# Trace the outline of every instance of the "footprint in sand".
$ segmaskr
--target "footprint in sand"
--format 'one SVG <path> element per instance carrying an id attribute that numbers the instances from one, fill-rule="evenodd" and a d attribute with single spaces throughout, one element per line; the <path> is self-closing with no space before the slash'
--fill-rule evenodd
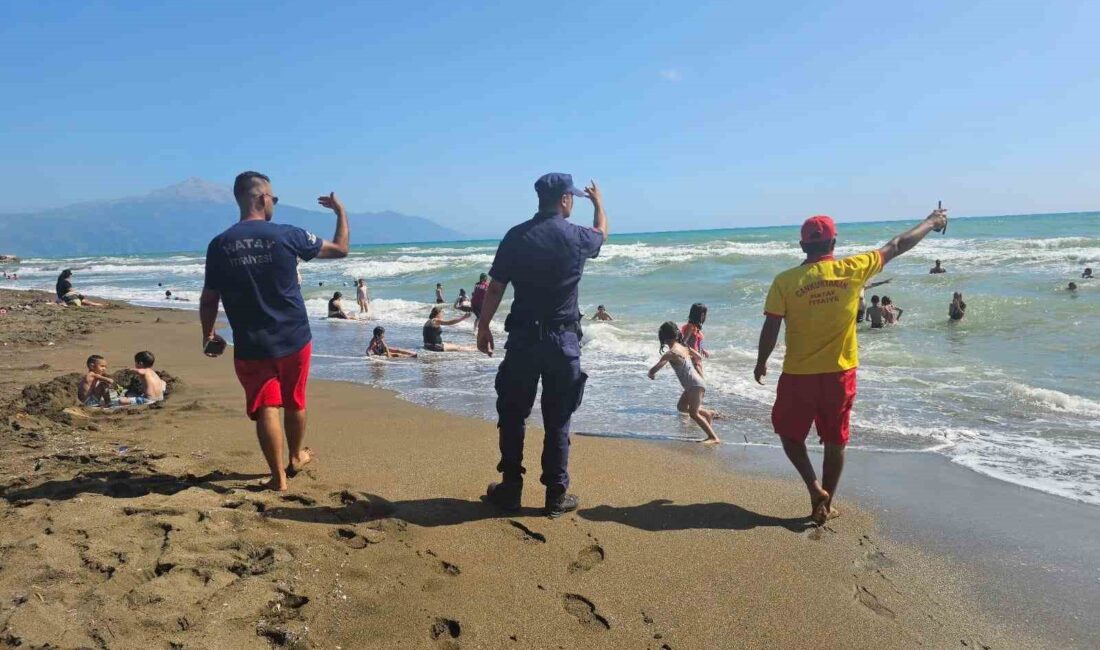
<path id="1" fill-rule="evenodd" d="M 596 611 L 596 607 L 591 601 L 584 597 L 576 594 L 566 594 L 563 598 L 563 604 L 565 611 L 574 617 L 583 625 L 588 628 L 600 630 L 609 630 L 611 626 L 607 619 L 602 616 Z"/>
<path id="2" fill-rule="evenodd" d="M 856 585 L 855 590 L 854 599 L 875 613 L 888 618 L 895 618 L 896 614 L 888 607 L 879 601 L 878 597 L 876 596 L 864 586 Z"/>
<path id="3" fill-rule="evenodd" d="M 530 541 L 546 543 L 547 539 L 545 535 L 533 530 L 519 521 L 513 520 L 509 520 L 508 523 L 513 527 L 522 533 L 522 539 L 525 541 Z"/>
<path id="4" fill-rule="evenodd" d="M 593 568 L 605 559 L 605 551 L 599 544 L 593 544 L 581 550 L 576 561 L 570 564 L 568 569 L 570 573 L 578 573 L 585 572 Z"/>
<path id="5" fill-rule="evenodd" d="M 349 528 L 339 528 L 334 531 L 333 536 L 344 543 L 349 547 L 353 549 L 362 549 L 371 544 L 375 544 L 384 540 L 386 534 L 381 531 L 366 529 L 361 533 Z"/>
<path id="6" fill-rule="evenodd" d="M 457 639 L 461 634 L 461 626 L 459 622 L 455 620 L 441 617 L 436 617 L 430 628 L 430 635 L 433 640 Z"/>

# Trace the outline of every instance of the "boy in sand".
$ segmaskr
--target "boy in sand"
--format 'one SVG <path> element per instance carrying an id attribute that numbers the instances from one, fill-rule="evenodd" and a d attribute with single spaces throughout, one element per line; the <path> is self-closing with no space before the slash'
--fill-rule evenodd
<path id="1" fill-rule="evenodd" d="M 767 373 L 767 361 L 775 347 L 781 327 L 786 320 L 786 352 L 772 412 L 773 428 L 780 438 L 787 457 L 803 479 L 811 500 L 811 517 L 818 525 L 838 514 L 832 505 L 843 469 L 845 449 L 849 439 L 849 418 L 856 394 L 856 374 L 859 363 L 856 324 L 859 290 L 890 261 L 916 246 L 929 232 L 945 230 L 947 223 L 946 211 L 937 208 L 917 226 L 893 238 L 881 248 L 838 260 L 833 257 L 837 233 L 833 220 L 825 215 L 810 217 L 802 226 L 800 244 L 807 257 L 801 265 L 778 274 L 767 294 L 754 377 L 761 385 Z M 823 476 L 819 482 L 804 442 L 814 425 L 824 446 Z"/>
<path id="2" fill-rule="evenodd" d="M 86 361 L 87 373 L 83 376 L 78 384 L 78 399 L 83 406 L 111 406 L 111 400 L 110 388 L 115 386 L 116 382 L 106 374 L 108 367 L 105 359 L 102 355 L 92 354 Z"/>
<path id="3" fill-rule="evenodd" d="M 139 404 L 156 402 L 164 399 L 166 384 L 153 368 L 155 357 L 150 351 L 141 351 L 134 355 L 134 372 L 138 374 L 142 382 L 142 395 L 135 398 L 132 403 Z"/>

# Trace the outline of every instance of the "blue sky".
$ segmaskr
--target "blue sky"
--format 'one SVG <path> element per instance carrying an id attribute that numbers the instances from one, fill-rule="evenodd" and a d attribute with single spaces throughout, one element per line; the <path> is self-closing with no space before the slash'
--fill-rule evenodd
<path id="1" fill-rule="evenodd" d="M 309 207 L 320 191 L 336 190 L 354 212 L 390 209 L 429 217 L 472 234 L 494 235 L 533 212 L 533 180 L 546 171 L 562 171 L 601 182 L 614 230 L 631 231 L 788 224 L 822 211 L 845 221 L 921 217 L 941 198 L 956 216 L 1086 210 L 1100 207 L 1100 60 L 1095 45 L 1100 3 L 950 2 L 665 3 L 492 3 L 66 2 L 2 0 L 0 9 L 0 212 L 138 194 L 194 176 L 229 183 L 238 171 L 253 168 L 269 173 L 283 202 Z"/>

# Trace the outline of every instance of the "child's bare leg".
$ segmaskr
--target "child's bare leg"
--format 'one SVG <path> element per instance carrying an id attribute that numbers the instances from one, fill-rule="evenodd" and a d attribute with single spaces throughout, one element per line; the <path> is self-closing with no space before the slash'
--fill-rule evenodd
<path id="1" fill-rule="evenodd" d="M 720 441 L 713 428 L 708 418 L 703 415 L 702 402 L 704 391 L 702 388 L 695 388 L 684 392 L 688 397 L 688 411 L 693 420 L 702 428 L 707 435 L 707 439 L 702 442 L 706 443 L 716 443 Z"/>
<path id="2" fill-rule="evenodd" d="M 689 411 L 689 400 L 688 391 L 685 390 L 682 394 L 678 401 L 677 406 L 678 412 L 687 414 Z"/>

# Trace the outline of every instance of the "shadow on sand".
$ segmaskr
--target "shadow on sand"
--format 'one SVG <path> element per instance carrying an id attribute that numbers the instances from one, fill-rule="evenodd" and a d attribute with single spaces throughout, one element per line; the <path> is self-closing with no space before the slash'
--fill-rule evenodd
<path id="1" fill-rule="evenodd" d="M 35 486 L 0 489 L 0 496 L 9 502 L 14 503 L 43 499 L 58 501 L 71 499 L 81 494 L 98 494 L 113 498 L 136 498 L 150 494 L 173 495 L 187 489 L 196 487 L 222 494 L 229 492 L 233 486 L 218 485 L 216 481 L 233 481 L 250 480 L 265 477 L 267 474 L 244 474 L 215 471 L 201 476 L 192 475 L 178 476 L 159 473 L 147 474 L 124 471 L 99 471 L 87 472 L 70 479 L 46 481 Z"/>
<path id="2" fill-rule="evenodd" d="M 346 491 L 335 496 L 341 499 L 343 506 L 277 507 L 269 508 L 263 513 L 267 517 L 309 523 L 344 524 L 355 524 L 386 517 L 394 517 L 415 525 L 426 527 L 450 526 L 489 519 L 499 519 L 542 515 L 541 509 L 525 508 L 515 513 L 504 513 L 482 499 L 477 501 L 445 497 L 391 502 L 377 495 L 366 493 L 357 494 Z"/>
<path id="3" fill-rule="evenodd" d="M 613 522 L 652 532 L 697 529 L 714 529 L 747 530 L 758 527 L 781 527 L 793 532 L 802 532 L 815 526 L 808 517 L 792 518 L 781 518 L 760 514 L 733 504 L 717 502 L 678 505 L 664 498 L 635 506 L 616 506 L 604 505 L 580 509 L 577 514 L 585 520 L 599 522 Z"/>

